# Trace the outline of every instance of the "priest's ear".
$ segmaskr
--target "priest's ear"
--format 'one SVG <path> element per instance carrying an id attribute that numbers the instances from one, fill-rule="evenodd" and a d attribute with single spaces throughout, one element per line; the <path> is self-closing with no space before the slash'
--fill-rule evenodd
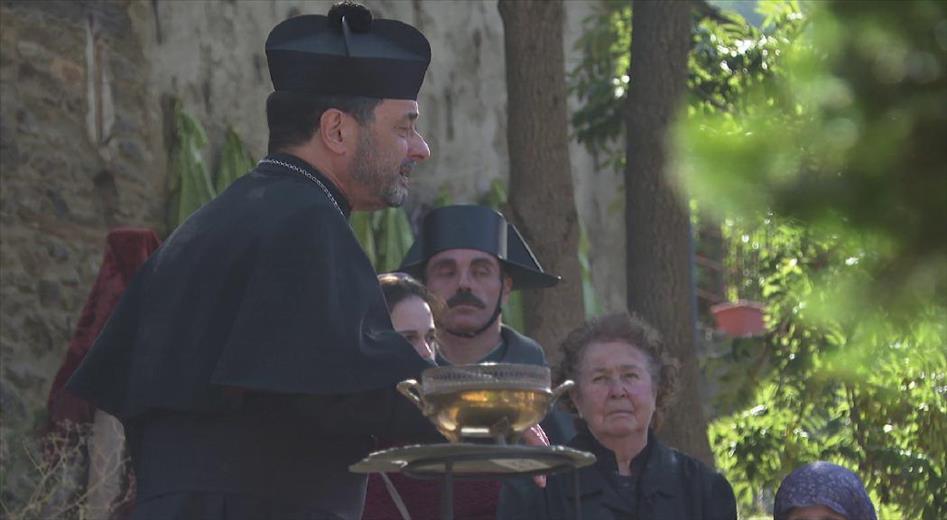
<path id="1" fill-rule="evenodd" d="M 354 151 L 357 140 L 357 131 L 358 123 L 351 115 L 335 108 L 329 108 L 324 111 L 320 117 L 319 121 L 318 134 L 324 146 L 329 150 L 339 155 L 348 155 Z"/>

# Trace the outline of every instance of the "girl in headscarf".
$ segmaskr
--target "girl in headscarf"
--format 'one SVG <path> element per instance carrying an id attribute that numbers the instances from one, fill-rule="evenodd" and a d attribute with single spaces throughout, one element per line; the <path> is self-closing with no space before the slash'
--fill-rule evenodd
<path id="1" fill-rule="evenodd" d="M 846 468 L 824 461 L 817 461 L 796 469 L 783 480 L 776 494 L 774 510 L 774 520 L 877 520 L 874 507 L 859 477 Z"/>

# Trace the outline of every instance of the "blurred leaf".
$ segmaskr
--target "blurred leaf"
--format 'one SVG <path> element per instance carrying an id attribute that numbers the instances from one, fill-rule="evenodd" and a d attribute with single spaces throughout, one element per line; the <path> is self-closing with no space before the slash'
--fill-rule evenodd
<path id="1" fill-rule="evenodd" d="M 192 116 L 185 111 L 180 101 L 176 99 L 173 104 L 174 110 L 174 143 L 172 147 L 170 165 L 171 188 L 170 198 L 172 202 L 169 225 L 171 229 L 175 228 L 201 206 L 213 198 L 216 194 L 203 160 L 202 151 L 208 142 L 206 134 L 201 124 Z"/>
<path id="2" fill-rule="evenodd" d="M 766 68 L 776 72 L 745 83 L 738 99 L 728 98 L 730 84 L 701 91 L 709 105 L 690 108 L 677 127 L 678 174 L 704 213 L 718 218 L 727 244 L 732 296 L 764 299 L 770 331 L 763 339 L 767 359 L 750 401 L 712 424 L 710 431 L 717 461 L 737 490 L 743 511 L 752 509 L 761 489 L 770 494 L 790 469 L 819 458 L 847 465 L 863 477 L 884 518 L 947 518 L 947 468 L 947 350 L 944 346 L 947 309 L 947 247 L 941 229 L 945 220 L 947 133 L 947 3 L 923 0 L 897 3 L 826 2 L 806 5 L 813 9 L 784 42 L 764 27 L 766 39 L 776 37 L 778 45 L 764 49 L 783 57 Z M 737 61 L 726 45 L 711 48 L 725 33 L 708 26 L 694 51 L 714 55 L 730 69 L 752 63 L 752 52 Z M 804 16 L 792 3 L 760 3 L 768 22 Z M 745 360 L 734 359 L 736 375 L 747 369 Z"/>
<path id="3" fill-rule="evenodd" d="M 356 237 L 370 261 L 377 271 L 379 265 L 377 252 L 375 246 L 375 236 L 372 227 L 372 213 L 364 212 L 354 212 L 350 219 L 350 224 Z"/>
<path id="4" fill-rule="evenodd" d="M 228 128 L 224 144 L 221 153 L 220 167 L 215 178 L 215 189 L 217 193 L 221 193 L 235 180 L 239 177 L 248 172 L 254 167 L 254 161 L 250 154 L 237 134 L 232 128 Z"/>

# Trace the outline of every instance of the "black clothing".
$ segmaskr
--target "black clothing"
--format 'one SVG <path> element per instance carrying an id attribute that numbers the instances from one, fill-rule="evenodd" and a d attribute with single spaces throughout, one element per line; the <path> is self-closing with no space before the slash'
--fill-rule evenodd
<path id="1" fill-rule="evenodd" d="M 364 7 L 341 4 L 333 7 L 328 16 L 318 15 L 295 16 L 280 23 L 270 33 L 265 44 L 268 66 L 274 89 L 323 96 L 359 96 L 363 97 L 416 100 L 431 58 L 430 43 L 417 29 L 400 21 L 384 19 L 373 19 L 371 12 Z"/>
<path id="2" fill-rule="evenodd" d="M 545 356 L 542 347 L 532 339 L 517 332 L 511 328 L 504 325 L 501 328 L 501 344 L 477 363 L 491 362 L 496 363 L 516 363 L 546 366 Z M 452 364 L 439 354 L 437 354 L 437 363 L 442 366 Z"/>
<path id="3" fill-rule="evenodd" d="M 263 162 L 183 223 L 139 271 L 90 353 L 67 385 L 69 390 L 123 420 L 138 480 L 138 503 L 134 518 L 176 519 L 205 518 L 234 518 L 238 510 L 269 512 L 271 518 L 357 518 L 361 514 L 366 478 L 349 473 L 347 467 L 373 450 L 371 435 L 384 432 L 387 437 L 438 439 L 433 427 L 393 386 L 402 379 L 415 378 L 429 365 L 392 327 L 376 275 L 347 224 L 348 203 L 333 185 L 305 162 L 283 153 L 267 157 L 300 168 L 321 180 L 328 192 L 311 180 L 282 166 Z"/>
<path id="4" fill-rule="evenodd" d="M 348 467 L 376 448 L 373 435 L 383 431 L 388 438 L 424 438 L 430 442 L 444 442 L 434 431 L 429 421 L 414 411 L 414 405 L 396 393 L 384 389 L 352 395 L 295 397 L 256 394 L 248 398 L 240 413 L 200 414 L 169 412 L 152 412 L 125 424 L 137 481 L 136 519 L 191 519 L 192 515 L 168 516 L 169 511 L 194 511 L 221 507 L 231 512 L 209 518 L 277 520 L 296 518 L 360 518 L 364 503 L 367 475 L 348 472 Z M 246 507 L 255 514 L 244 513 Z"/>
<path id="5" fill-rule="evenodd" d="M 600 444 L 585 427 L 581 427 L 569 446 L 580 450 L 592 452 L 597 458 L 596 463 L 578 471 L 582 516 L 582 520 L 737 520 L 735 498 L 731 487 L 724 477 L 699 461 L 664 445 L 653 435 L 649 435 L 648 446 L 631 464 L 632 478 L 620 477 L 618 473 L 614 453 Z M 504 486 L 496 518 L 504 520 L 562 520 L 575 518 L 574 473 L 569 472 L 548 476 L 546 489 L 524 486 Z M 636 490 L 629 495 L 629 486 Z"/>
<path id="6" fill-rule="evenodd" d="M 224 193 L 198 210 L 171 235 L 140 270 L 87 357 L 69 383 L 68 389 L 118 418 L 130 418 L 154 408 L 187 411 L 227 411 L 241 408 L 240 398 L 229 387 L 292 394 L 344 394 L 390 387 L 430 366 L 392 327 L 375 272 L 347 224 L 348 204 L 330 182 L 304 162 L 286 154 L 274 154 L 275 159 L 300 167 L 320 179 L 340 206 L 341 213 L 317 184 L 297 173 L 273 164 L 262 164 L 232 184 Z"/>

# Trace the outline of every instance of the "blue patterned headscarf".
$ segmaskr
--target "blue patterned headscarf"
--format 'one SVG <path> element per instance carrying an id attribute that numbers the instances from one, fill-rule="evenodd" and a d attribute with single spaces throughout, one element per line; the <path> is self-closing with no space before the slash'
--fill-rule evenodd
<path id="1" fill-rule="evenodd" d="M 775 520 L 784 520 L 792 508 L 822 505 L 851 520 L 877 520 L 874 507 L 860 479 L 848 469 L 828 462 L 817 461 L 796 469 L 783 480 L 775 496 L 774 516 Z"/>

